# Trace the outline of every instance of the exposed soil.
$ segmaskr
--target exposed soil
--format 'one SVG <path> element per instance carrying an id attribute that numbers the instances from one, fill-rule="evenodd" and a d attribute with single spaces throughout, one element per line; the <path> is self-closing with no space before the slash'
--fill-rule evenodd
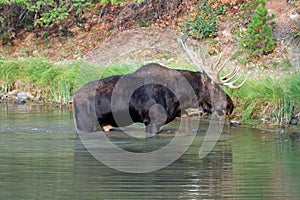
<path id="1" fill-rule="evenodd" d="M 181 32 L 174 29 L 154 27 L 155 28 L 130 29 L 111 36 L 105 39 L 94 49 L 88 52 L 84 57 L 87 61 L 101 65 L 108 65 L 106 64 L 122 60 L 133 61 L 156 61 L 164 63 L 171 57 L 175 63 L 181 62 L 177 58 L 187 58 L 183 51 L 178 39 L 181 39 L 185 37 Z M 300 56 L 299 39 L 293 39 L 293 33 L 295 26 L 299 26 L 300 22 L 299 9 L 299 4 L 292 4 L 288 3 L 284 0 L 273 0 L 267 2 L 267 7 L 269 10 L 269 14 L 275 14 L 275 18 L 276 26 L 274 30 L 274 34 L 278 39 L 278 46 L 272 54 L 265 56 L 263 56 L 257 61 L 266 63 L 275 62 L 279 63 L 288 58 L 291 64 L 295 68 L 300 68 Z M 228 17 L 222 16 L 218 35 L 214 40 L 218 42 L 212 45 L 208 42 L 200 41 L 195 41 L 202 47 L 204 46 L 207 52 L 222 52 L 225 58 L 233 55 L 237 48 L 237 43 L 232 32 L 235 24 L 232 20 L 233 15 L 241 8 L 233 5 L 229 13 Z M 281 70 L 268 69 L 272 74 L 276 74 L 280 77 L 282 73 Z"/>
<path id="2" fill-rule="evenodd" d="M 289 1 L 276 0 L 267 1 L 267 6 L 269 14 L 275 14 L 274 20 L 276 24 L 274 31 L 274 35 L 278 38 L 278 46 L 275 51 L 279 56 L 283 56 L 285 53 L 291 61 L 291 64 L 295 67 L 300 67 L 300 51 L 299 44 L 300 46 L 299 37 L 298 40 L 293 39 L 293 32 L 297 27 L 299 30 L 300 22 L 300 1 L 291 1 L 290 0 L 291 4 L 287 3 Z"/>
<path id="3" fill-rule="evenodd" d="M 133 60 L 137 59 L 140 60 L 145 59 L 149 60 L 154 59 L 164 59 L 168 55 L 179 55 L 184 53 L 180 48 L 178 38 L 179 40 L 182 34 L 174 29 L 162 28 L 141 28 L 137 29 L 127 30 L 104 40 L 99 46 L 85 55 L 85 59 L 90 62 L 97 64 L 104 65 L 122 60 Z"/>

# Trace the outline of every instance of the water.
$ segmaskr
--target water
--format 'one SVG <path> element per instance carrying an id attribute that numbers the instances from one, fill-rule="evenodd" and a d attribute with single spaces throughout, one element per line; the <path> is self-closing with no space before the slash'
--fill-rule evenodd
<path id="1" fill-rule="evenodd" d="M 225 126 L 223 134 L 211 153 L 201 161 L 198 157 L 199 147 L 205 132 L 206 122 L 201 122 L 201 128 L 193 144 L 183 156 L 171 165 L 159 171 L 143 174 L 133 174 L 120 172 L 103 165 L 89 154 L 76 136 L 71 112 L 67 110 L 61 110 L 52 107 L 38 106 L 18 106 L 1 104 L 0 112 L 0 199 L 22 200 L 43 199 L 81 199 L 199 199 L 300 199 L 300 133 L 282 133 L 278 131 L 267 131 L 248 128 L 237 128 Z M 132 141 L 142 141 L 140 140 L 131 140 L 118 132 L 112 133 L 111 138 L 117 142 L 122 143 L 124 148 L 136 151 L 137 147 Z M 144 143 L 160 145 L 173 137 L 167 134 Z"/>

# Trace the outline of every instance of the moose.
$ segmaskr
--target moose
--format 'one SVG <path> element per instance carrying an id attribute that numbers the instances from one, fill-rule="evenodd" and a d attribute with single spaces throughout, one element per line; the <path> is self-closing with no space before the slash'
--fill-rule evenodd
<path id="1" fill-rule="evenodd" d="M 73 99 L 76 124 L 77 131 L 90 132 L 101 130 L 106 132 L 115 127 L 122 127 L 130 125 L 137 122 L 142 123 L 146 126 L 146 137 L 150 137 L 159 133 L 160 127 L 172 121 L 177 117 L 181 117 L 185 120 L 186 131 L 189 132 L 189 116 L 185 109 L 202 107 L 203 111 L 210 114 L 215 112 L 219 115 L 229 115 L 233 112 L 234 106 L 232 99 L 228 96 L 220 86 L 221 84 L 232 89 L 240 88 L 245 82 L 247 78 L 238 85 L 234 85 L 241 77 L 235 78 L 240 68 L 235 68 L 232 72 L 220 78 L 220 72 L 224 68 L 225 62 L 219 69 L 217 75 L 213 78 L 205 71 L 209 71 L 209 66 L 202 62 L 194 51 L 190 50 L 186 45 L 182 43 L 183 47 L 194 64 L 200 66 L 204 70 L 195 72 L 187 70 L 181 70 L 171 69 L 155 63 L 146 64 L 134 72 L 128 74 L 112 76 L 90 82 L 85 85 L 75 93 Z M 211 67 L 214 71 L 218 64 L 219 66 L 220 57 L 214 66 Z"/>

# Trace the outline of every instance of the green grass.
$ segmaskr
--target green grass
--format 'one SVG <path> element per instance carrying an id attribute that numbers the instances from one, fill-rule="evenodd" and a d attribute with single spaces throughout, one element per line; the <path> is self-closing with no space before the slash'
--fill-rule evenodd
<path id="1" fill-rule="evenodd" d="M 228 93 L 234 100 L 236 104 L 234 115 L 238 116 L 244 121 L 250 121 L 254 119 L 265 118 L 270 118 L 274 123 L 279 124 L 283 124 L 288 123 L 296 110 L 299 109 L 300 101 L 300 87 L 299 72 L 298 74 L 288 75 L 283 79 L 277 79 L 269 77 L 259 78 L 253 78 L 247 81 L 245 85 L 241 88 L 237 90 L 233 91 L 226 89 Z"/>
<path id="2" fill-rule="evenodd" d="M 25 87 L 29 88 L 30 92 L 36 95 L 41 95 L 44 102 L 58 102 L 64 104 L 69 102 L 71 96 L 81 87 L 86 83 L 90 81 L 109 76 L 123 74 L 132 72 L 140 66 L 121 64 L 110 65 L 106 67 L 97 66 L 89 64 L 84 61 L 73 61 L 65 63 L 56 64 L 49 61 L 44 58 L 27 58 L 20 60 L 0 60 L 0 93 L 7 93 L 15 89 L 13 84 L 17 81 L 20 81 L 25 84 Z"/>
<path id="3" fill-rule="evenodd" d="M 56 65 L 43 58 L 30 58 L 22 60 L 0 60 L 0 84 L 2 93 L 6 93 L 14 89 L 13 85 L 16 81 L 20 81 L 24 83 L 26 88 L 36 95 L 42 95 L 44 101 L 65 101 L 62 103 L 66 103 L 70 98 L 71 92 L 71 88 L 75 81 L 78 71 L 79 67 L 80 67 L 78 63 L 73 63 L 71 62 L 65 65 Z"/>

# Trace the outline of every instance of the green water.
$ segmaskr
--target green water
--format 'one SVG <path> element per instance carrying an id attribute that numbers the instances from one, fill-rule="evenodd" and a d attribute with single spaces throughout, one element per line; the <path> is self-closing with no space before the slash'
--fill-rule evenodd
<path id="1" fill-rule="evenodd" d="M 0 112 L 0 199 L 22 200 L 69 199 L 75 200 L 92 199 L 300 199 L 300 133 L 283 133 L 279 131 L 272 132 L 246 128 L 237 128 L 225 126 L 223 134 L 211 153 L 201 161 L 198 157 L 199 148 L 205 132 L 206 122 L 201 122 L 201 129 L 198 133 L 193 144 L 184 155 L 168 167 L 155 172 L 143 174 L 132 174 L 119 172 L 102 164 L 87 152 L 84 147 L 76 136 L 72 113 L 67 110 L 61 110 L 53 107 L 37 106 L 18 106 L 1 104 Z M 119 133 L 110 133 L 113 140 L 122 143 L 126 149 L 136 148 L 133 141 Z M 153 139 L 145 143 L 152 144 L 160 144 L 172 136 L 164 135 L 159 138 Z"/>

